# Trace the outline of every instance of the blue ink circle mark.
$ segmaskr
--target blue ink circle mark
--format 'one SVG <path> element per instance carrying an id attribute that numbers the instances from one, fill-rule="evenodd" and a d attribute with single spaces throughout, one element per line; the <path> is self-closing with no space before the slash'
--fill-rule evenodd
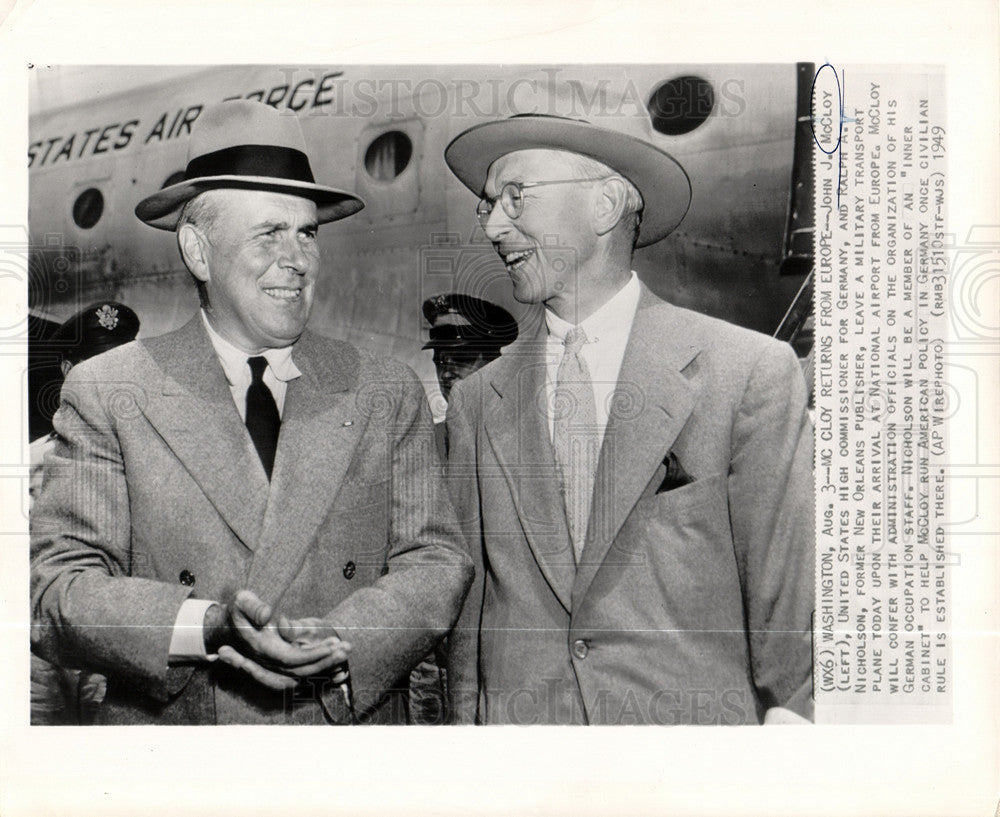
<path id="1" fill-rule="evenodd" d="M 827 61 L 815 73 L 810 94 L 810 127 L 814 141 L 819 149 L 829 156 L 835 153 L 840 149 L 842 139 L 843 117 L 843 101 L 840 81 L 835 68 Z M 821 144 L 815 130 L 815 117 L 811 114 L 815 107 L 815 89 L 820 75 L 826 67 L 830 69 L 833 73 L 837 89 L 838 135 L 835 145 L 829 150 Z"/>

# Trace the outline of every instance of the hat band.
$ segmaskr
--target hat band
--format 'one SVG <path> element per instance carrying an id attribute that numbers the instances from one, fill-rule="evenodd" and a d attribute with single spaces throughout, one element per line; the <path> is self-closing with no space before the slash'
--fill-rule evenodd
<path id="1" fill-rule="evenodd" d="M 186 180 L 218 176 L 242 176 L 279 178 L 311 184 L 315 183 L 307 156 L 297 149 L 279 146 L 263 145 L 240 145 L 222 149 L 193 158 L 188 164 L 185 173 Z"/>
<path id="2" fill-rule="evenodd" d="M 431 327 L 429 331 L 429 338 L 433 341 L 452 341 L 483 342 L 487 344 L 501 344 L 506 339 L 497 337 L 492 333 L 479 331 L 472 325 L 443 325 Z"/>

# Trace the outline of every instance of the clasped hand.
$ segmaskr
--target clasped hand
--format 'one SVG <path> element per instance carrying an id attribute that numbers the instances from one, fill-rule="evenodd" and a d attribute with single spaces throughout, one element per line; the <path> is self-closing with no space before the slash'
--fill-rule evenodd
<path id="1" fill-rule="evenodd" d="M 208 650 L 217 652 L 220 661 L 246 673 L 265 686 L 278 691 L 292 688 L 306 677 L 330 674 L 334 683 L 342 683 L 347 677 L 346 663 L 352 645 L 341 640 L 327 623 L 318 618 L 289 620 L 283 615 L 275 616 L 271 606 L 260 600 L 251 590 L 240 590 L 231 605 L 217 605 L 210 608 L 205 621 L 205 640 Z"/>

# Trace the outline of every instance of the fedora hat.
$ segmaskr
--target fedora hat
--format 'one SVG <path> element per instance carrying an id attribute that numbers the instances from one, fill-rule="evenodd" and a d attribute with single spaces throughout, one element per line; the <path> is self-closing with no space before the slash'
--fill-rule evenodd
<path id="1" fill-rule="evenodd" d="M 297 117 L 256 101 L 236 100 L 222 103 L 206 110 L 193 126 L 188 146 L 188 159 L 184 180 L 164 188 L 141 201 L 134 210 L 139 219 L 154 227 L 165 230 L 175 230 L 183 205 L 202 191 L 224 188 L 262 190 L 300 196 L 316 202 L 319 223 L 331 222 L 354 214 L 364 207 L 363 200 L 348 192 L 316 184 L 305 150 L 305 141 Z"/>
<path id="2" fill-rule="evenodd" d="M 545 112 L 517 113 L 505 119 L 475 125 L 456 136 L 445 150 L 445 160 L 452 172 L 476 195 L 482 195 L 489 167 L 496 160 L 507 153 L 529 149 L 551 149 L 567 151 L 589 157 L 606 165 L 632 182 L 642 195 L 644 206 L 637 246 L 647 246 L 663 238 L 677 227 L 685 216 L 691 202 L 691 184 L 686 172 L 677 160 L 651 142 L 652 132 L 647 115 L 607 115 L 606 107 L 593 113 L 606 118 L 615 127 L 600 127 L 587 119 L 551 113 L 564 108 L 578 113 L 581 94 L 574 98 L 564 88 L 550 89 L 550 99 L 543 100 Z"/>

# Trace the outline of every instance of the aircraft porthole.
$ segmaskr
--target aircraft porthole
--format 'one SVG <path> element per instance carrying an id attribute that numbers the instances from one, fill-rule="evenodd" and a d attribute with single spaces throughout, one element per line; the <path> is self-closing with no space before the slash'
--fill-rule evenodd
<path id="1" fill-rule="evenodd" d="M 380 135 L 372 141 L 365 153 L 364 161 L 366 170 L 371 177 L 377 181 L 386 182 L 394 180 L 404 171 L 409 164 L 412 156 L 413 146 L 409 137 L 401 131 L 390 131 Z"/>
<path id="2" fill-rule="evenodd" d="M 72 213 L 74 222 L 82 229 L 89 229 L 96 225 L 103 214 L 104 202 L 102 193 L 97 188 L 88 188 L 81 193 L 74 202 Z"/>
<path id="3" fill-rule="evenodd" d="M 172 173 L 166 178 L 161 187 L 163 189 L 182 182 L 185 178 L 185 171 L 180 170 Z"/>
<path id="4" fill-rule="evenodd" d="M 670 136 L 682 135 L 693 131 L 705 122 L 711 114 L 714 107 L 714 90 L 711 82 L 701 77 L 690 75 L 686 75 L 671 79 L 658 86 L 652 93 L 647 103 L 647 107 L 653 127 L 659 133 Z"/>

